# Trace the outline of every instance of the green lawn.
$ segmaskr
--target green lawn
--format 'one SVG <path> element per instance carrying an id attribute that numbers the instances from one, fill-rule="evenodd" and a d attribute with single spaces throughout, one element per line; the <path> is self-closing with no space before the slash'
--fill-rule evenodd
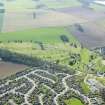
<path id="1" fill-rule="evenodd" d="M 84 105 L 80 100 L 75 98 L 72 98 L 68 100 L 65 100 L 66 105 Z"/>
<path id="2" fill-rule="evenodd" d="M 32 41 L 30 40 L 35 41 L 40 41 L 46 43 L 57 43 L 62 42 L 60 38 L 61 35 L 66 35 L 70 40 L 70 41 L 74 42 L 75 40 L 75 39 L 65 28 L 61 27 L 55 27 L 53 28 L 42 28 L 27 30 L 19 32 L 14 32 L 4 33 L 0 33 L 0 41 L 6 42 L 9 41 L 19 40 L 26 41 Z"/>

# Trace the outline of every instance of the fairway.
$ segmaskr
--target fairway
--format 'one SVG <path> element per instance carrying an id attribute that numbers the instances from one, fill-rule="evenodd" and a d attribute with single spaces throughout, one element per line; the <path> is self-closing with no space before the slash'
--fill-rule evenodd
<path id="1" fill-rule="evenodd" d="M 67 36 L 71 41 L 74 41 L 75 40 L 73 36 L 63 27 L 56 27 L 52 28 L 41 28 L 28 30 L 19 32 L 15 32 L 1 33 L 0 36 L 0 41 L 4 42 L 11 41 L 22 40 L 24 42 L 28 41 L 28 42 L 32 41 L 36 42 L 34 41 L 38 41 L 46 43 L 56 43 L 63 42 L 60 40 L 60 36 L 63 35 Z"/>

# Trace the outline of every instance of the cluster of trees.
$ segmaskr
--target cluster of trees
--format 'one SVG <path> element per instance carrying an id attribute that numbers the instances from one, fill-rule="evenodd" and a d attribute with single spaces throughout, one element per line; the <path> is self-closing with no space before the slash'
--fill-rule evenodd
<path id="1" fill-rule="evenodd" d="M 105 102 L 105 88 L 102 88 L 100 92 L 100 94 L 104 102 Z"/>
<path id="2" fill-rule="evenodd" d="M 77 24 L 73 25 L 76 27 L 78 31 L 83 32 L 84 32 L 84 30 L 82 26 L 83 25 Z"/>
<path id="3" fill-rule="evenodd" d="M 81 59 L 80 54 L 70 54 L 69 57 L 70 55 L 69 64 L 71 66 L 72 66 L 76 64 L 76 63 L 81 61 Z"/>
<path id="4" fill-rule="evenodd" d="M 61 39 L 63 43 L 69 43 L 69 38 L 65 35 L 61 35 L 60 38 Z"/>

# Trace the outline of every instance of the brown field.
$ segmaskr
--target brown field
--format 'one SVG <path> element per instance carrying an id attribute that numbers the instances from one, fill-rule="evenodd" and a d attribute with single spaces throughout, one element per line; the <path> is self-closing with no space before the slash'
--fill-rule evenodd
<path id="1" fill-rule="evenodd" d="M 67 7 L 69 8 L 63 8 L 57 9 L 55 10 L 61 13 L 71 14 L 72 15 L 76 17 L 81 17 L 81 19 L 86 19 L 88 21 L 92 21 L 97 20 L 101 18 L 105 18 L 105 13 L 103 12 L 97 12 L 92 9 L 80 7 L 71 7 L 73 8 Z"/>
<path id="2" fill-rule="evenodd" d="M 82 29 L 83 27 L 84 32 L 79 31 L 77 27 L 73 26 L 69 27 L 69 31 L 82 43 L 84 47 L 86 47 L 90 49 L 92 49 L 105 46 L 105 31 L 104 27 L 105 21 L 104 20 L 101 20 L 93 22 L 82 24 L 81 25 Z M 103 21 L 103 25 L 102 23 Z"/>
<path id="3" fill-rule="evenodd" d="M 3 29 L 2 32 L 15 31 L 27 29 L 32 28 L 48 27 L 61 26 L 67 26 L 72 25 L 76 23 L 84 23 L 91 22 L 95 20 L 97 20 L 101 18 L 105 18 L 105 13 L 101 12 L 101 13 L 93 11 L 94 10 L 78 7 L 74 7 L 76 8 L 64 8 L 52 10 L 40 10 L 36 11 L 33 9 L 32 9 L 25 11 L 18 11 L 10 10 L 6 11 L 4 19 Z M 33 13 L 37 14 L 33 16 Z"/>
<path id="4" fill-rule="evenodd" d="M 25 69 L 26 67 L 27 69 L 27 66 L 18 64 L 12 64 L 14 63 L 0 61 L 0 79 L 2 79 L 6 77 L 21 71 Z"/>
<path id="5" fill-rule="evenodd" d="M 76 16 L 69 14 L 59 12 L 55 11 L 47 11 L 44 13 L 43 14 L 44 10 L 40 15 L 39 13 L 37 14 L 35 19 L 33 19 L 33 11 L 26 11 L 22 12 L 24 11 L 19 12 L 10 11 L 6 12 L 4 20 L 3 30 L 2 30 L 3 32 L 14 31 L 22 30 L 32 28 L 48 27 L 52 26 L 50 27 L 57 26 L 66 26 L 71 25 L 75 23 L 81 23 L 86 22 L 88 21 L 84 18 L 79 17 L 81 16 Z"/>

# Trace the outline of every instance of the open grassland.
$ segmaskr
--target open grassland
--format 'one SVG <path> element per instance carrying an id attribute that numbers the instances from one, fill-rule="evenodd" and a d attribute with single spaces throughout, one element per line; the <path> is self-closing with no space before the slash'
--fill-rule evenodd
<path id="1" fill-rule="evenodd" d="M 75 98 L 72 98 L 68 100 L 65 100 L 66 105 L 83 105 L 80 100 Z"/>

